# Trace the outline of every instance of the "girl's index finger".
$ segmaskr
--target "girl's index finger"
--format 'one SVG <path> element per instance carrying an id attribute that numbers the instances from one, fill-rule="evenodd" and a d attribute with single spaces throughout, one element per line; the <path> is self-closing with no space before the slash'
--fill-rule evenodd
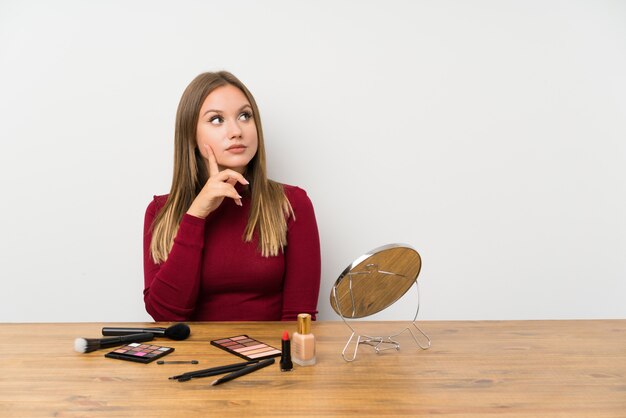
<path id="1" fill-rule="evenodd" d="M 205 144 L 206 152 L 207 150 L 208 161 L 209 177 L 213 177 L 219 173 L 219 168 L 214 153 L 211 148 L 208 144 Z"/>

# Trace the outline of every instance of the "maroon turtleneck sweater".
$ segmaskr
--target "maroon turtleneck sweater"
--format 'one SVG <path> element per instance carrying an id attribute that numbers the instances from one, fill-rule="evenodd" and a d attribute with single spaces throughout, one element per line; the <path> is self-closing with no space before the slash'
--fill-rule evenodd
<path id="1" fill-rule="evenodd" d="M 319 237 L 313 206 L 305 191 L 297 187 L 284 185 L 285 193 L 291 204 L 295 215 L 288 219 L 287 247 L 278 256 L 264 257 L 259 253 L 256 235 L 251 242 L 243 242 L 243 236 L 250 209 L 250 198 L 246 196 L 242 199 L 243 207 L 237 206 L 232 199 L 226 198 L 218 208 L 204 220 L 187 214 L 183 217 L 168 258 L 164 263 L 154 264 L 149 249 L 152 236 L 150 228 L 158 212 L 166 202 L 167 196 L 155 196 L 146 211 L 144 230 L 144 272 L 145 276 L 144 299 L 147 312 L 157 321 L 262 321 L 295 320 L 298 313 L 310 313 L 315 319 L 320 282 L 321 267 Z"/>

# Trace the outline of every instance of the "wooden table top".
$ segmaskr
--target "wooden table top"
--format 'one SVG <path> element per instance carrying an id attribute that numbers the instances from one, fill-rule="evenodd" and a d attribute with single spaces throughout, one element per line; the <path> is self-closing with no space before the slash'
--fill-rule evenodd
<path id="1" fill-rule="evenodd" d="M 100 338 L 102 326 L 150 327 L 170 325 L 147 323 L 80 323 L 0 324 L 0 417 L 185 417 L 222 415 L 266 417 L 287 416 L 423 416 L 430 415 L 464 417 L 626 417 L 626 320 L 590 320 L 584 321 L 422 321 L 419 326 L 433 339 L 430 350 L 420 350 L 406 332 L 397 338 L 403 347 L 376 354 L 369 346 L 361 346 L 356 361 L 349 363 L 342 360 L 341 351 L 351 332 L 342 321 L 323 321 L 312 324 L 317 340 L 317 365 L 309 367 L 294 366 L 293 372 L 283 373 L 276 364 L 219 386 L 210 386 L 212 377 L 179 382 L 167 378 L 178 373 L 238 362 L 242 360 L 210 345 L 209 340 L 244 334 L 279 348 L 282 330 L 295 331 L 295 323 L 262 322 L 252 323 L 191 323 L 192 335 L 185 342 L 157 338 L 154 343 L 176 348 L 165 360 L 197 359 L 200 365 L 171 365 L 143 364 L 104 358 L 107 349 L 81 355 L 72 350 L 75 337 Z M 371 335 L 388 334 L 402 329 L 406 322 L 359 322 L 357 330 Z"/>

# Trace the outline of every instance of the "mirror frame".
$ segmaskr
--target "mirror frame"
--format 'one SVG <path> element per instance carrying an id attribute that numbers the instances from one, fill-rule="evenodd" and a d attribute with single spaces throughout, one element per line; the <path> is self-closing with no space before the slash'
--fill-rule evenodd
<path id="1" fill-rule="evenodd" d="M 405 244 L 387 244 L 376 248 L 359 257 L 343 270 L 331 288 L 330 303 L 333 310 L 343 318 L 348 319 L 355 319 L 362 318 L 379 313 L 395 303 L 405 295 L 408 291 L 417 281 L 422 266 L 421 257 L 417 251 L 409 245 Z M 397 275 L 410 279 L 410 282 L 400 289 L 400 293 L 395 294 L 393 299 L 371 312 L 357 313 L 356 308 L 357 304 L 352 293 L 352 283 L 349 284 L 349 291 L 352 302 L 352 314 L 347 313 L 344 306 L 340 306 L 340 299 L 346 296 L 337 296 L 337 290 L 347 277 L 351 280 L 350 275 L 365 274 L 369 265 L 378 267 L 378 273 L 390 275 L 394 275 L 393 270 L 393 266 L 379 265 L 376 263 L 367 264 L 363 266 L 364 262 L 376 255 L 392 249 L 405 249 L 413 252 L 416 257 L 419 264 L 415 272 L 411 271 L 412 277 L 405 276 L 398 274 Z M 352 272 L 357 266 L 361 266 L 360 272 Z"/>

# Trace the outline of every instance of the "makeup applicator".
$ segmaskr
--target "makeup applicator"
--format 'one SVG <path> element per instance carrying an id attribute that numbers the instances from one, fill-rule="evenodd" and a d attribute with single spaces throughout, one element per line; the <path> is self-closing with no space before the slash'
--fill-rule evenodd
<path id="1" fill-rule="evenodd" d="M 190 333 L 190 327 L 186 324 L 182 323 L 178 323 L 166 328 L 159 327 L 155 328 L 132 328 L 106 327 L 102 328 L 102 335 L 107 336 L 115 336 L 139 333 L 151 333 L 158 337 L 164 336 L 165 337 L 174 340 L 183 340 L 189 337 Z"/>
<path id="2" fill-rule="evenodd" d="M 137 334 L 133 334 L 115 337 L 96 339 L 76 338 L 74 342 L 74 350 L 81 353 L 88 353 L 99 349 L 113 347 L 130 343 L 150 341 L 154 339 L 154 334 L 150 333 L 139 333 Z"/>

